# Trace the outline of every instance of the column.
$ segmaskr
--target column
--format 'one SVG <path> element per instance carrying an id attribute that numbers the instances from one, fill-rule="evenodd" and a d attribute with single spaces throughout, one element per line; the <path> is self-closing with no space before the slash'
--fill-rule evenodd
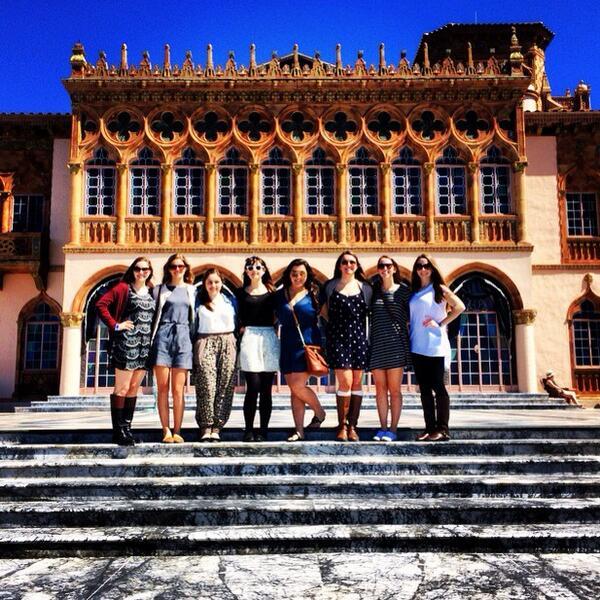
<path id="1" fill-rule="evenodd" d="M 128 170 L 126 164 L 117 164 L 117 171 L 118 176 L 117 191 L 116 213 L 117 219 L 117 244 L 121 245 L 125 245 L 127 240 L 126 222 L 126 218 L 128 210 Z"/>
<path id="2" fill-rule="evenodd" d="M 162 164 L 161 167 L 162 172 L 161 189 L 161 243 L 167 245 L 170 243 L 171 234 L 170 225 L 173 201 L 173 185 L 172 181 L 173 171 L 171 164 Z"/>
<path id="3" fill-rule="evenodd" d="M 435 164 L 432 162 L 427 162 L 423 164 L 425 189 L 424 198 L 425 229 L 426 243 L 435 243 Z"/>
<path id="4" fill-rule="evenodd" d="M 524 182 L 526 162 L 514 162 L 514 172 L 515 182 L 514 186 L 515 194 L 515 200 L 516 212 L 518 217 L 517 226 L 517 243 L 527 243 L 527 210 L 525 196 Z"/>
<path id="5" fill-rule="evenodd" d="M 537 311 L 532 309 L 513 310 L 514 323 L 515 325 L 515 341 L 516 353 L 517 373 L 519 392 L 532 393 L 536 392 L 538 388 L 537 382 L 536 359 L 534 327 L 534 323 Z"/>
<path id="6" fill-rule="evenodd" d="M 78 396 L 80 392 L 81 352 L 83 312 L 64 312 L 60 314 L 61 323 L 63 328 L 62 354 L 59 395 L 74 396 Z"/>
<path id="7" fill-rule="evenodd" d="M 11 231 L 12 227 L 11 220 L 11 206 L 13 202 L 12 195 L 10 192 L 0 192 L 0 203 L 2 203 L 1 223 L 1 227 L 0 231 L 3 233 L 7 233 Z"/>
<path id="8" fill-rule="evenodd" d="M 300 163 L 296 163 L 292 165 L 293 177 L 293 217 L 294 221 L 293 225 L 294 229 L 293 239 L 295 244 L 302 244 L 303 240 L 303 215 L 304 211 L 303 202 L 303 192 L 304 188 L 303 183 L 303 165 Z"/>
<path id="9" fill-rule="evenodd" d="M 258 218 L 260 210 L 260 183 L 259 179 L 260 175 L 260 165 L 256 163 L 249 164 L 249 175 L 250 179 L 249 186 L 249 198 L 250 202 L 249 207 L 249 242 L 251 245 L 255 245 L 259 243 L 259 222 Z"/>
<path id="10" fill-rule="evenodd" d="M 213 245 L 215 241 L 215 227 L 216 201 L 216 189 L 217 172 L 215 164 L 205 164 L 206 176 L 205 214 L 205 240 L 207 245 Z"/>
<path id="11" fill-rule="evenodd" d="M 471 242 L 477 244 L 479 243 L 480 239 L 479 220 L 480 212 L 479 189 L 479 164 L 476 162 L 469 162 L 468 165 L 469 180 L 468 191 L 468 206 L 471 217 Z"/>
<path id="12" fill-rule="evenodd" d="M 336 164 L 336 206 L 338 231 L 337 240 L 339 245 L 345 245 L 347 237 L 346 234 L 346 226 L 348 207 L 347 203 L 348 193 L 347 187 L 348 183 L 348 173 L 346 164 Z"/>
<path id="13" fill-rule="evenodd" d="M 80 221 L 82 212 L 83 172 L 81 163 L 69 163 L 68 167 L 70 175 L 70 239 L 69 243 L 72 245 L 79 245 L 81 241 L 80 234 Z"/>
<path id="14" fill-rule="evenodd" d="M 381 193 L 382 229 L 382 240 L 384 244 L 390 244 L 392 239 L 391 218 L 391 190 L 390 169 L 391 165 L 388 163 L 380 163 L 381 179 L 380 187 Z"/>

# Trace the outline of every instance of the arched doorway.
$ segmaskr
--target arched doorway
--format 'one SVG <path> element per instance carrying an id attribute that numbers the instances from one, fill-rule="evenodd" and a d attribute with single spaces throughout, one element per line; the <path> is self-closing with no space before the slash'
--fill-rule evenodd
<path id="1" fill-rule="evenodd" d="M 452 351 L 450 378 L 451 385 L 459 390 L 513 391 L 517 389 L 516 384 L 514 357 L 514 330 L 512 320 L 512 307 L 508 294 L 502 285 L 489 275 L 482 273 L 469 273 L 456 280 L 451 286 L 453 290 L 465 304 L 466 310 L 449 328 Z"/>

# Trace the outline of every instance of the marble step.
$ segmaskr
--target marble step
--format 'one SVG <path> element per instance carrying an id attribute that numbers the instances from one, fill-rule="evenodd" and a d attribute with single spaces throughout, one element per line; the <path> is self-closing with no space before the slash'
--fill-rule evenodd
<path id="1" fill-rule="evenodd" d="M 262 502 L 262 498 L 291 497 L 305 498 L 310 497 L 422 498 L 429 497 L 536 497 L 571 498 L 600 497 L 600 476 L 587 474 L 563 475 L 559 478 L 550 478 L 546 475 L 500 473 L 496 475 L 387 475 L 305 476 L 289 475 L 225 477 L 216 476 L 198 477 L 128 477 L 63 477 L 41 478 L 22 477 L 0 480 L 0 499 L 7 501 L 18 499 L 29 500 L 62 500 L 103 499 L 107 502 L 126 499 L 141 500 L 212 498 L 250 498 Z"/>
<path id="2" fill-rule="evenodd" d="M 92 556 L 222 554 L 288 554 L 320 551 L 343 552 L 413 552 L 417 551 L 444 552 L 593 552 L 600 552 L 600 524 L 562 524 L 490 525 L 421 525 L 417 524 L 397 525 L 316 525 L 288 526 L 176 527 L 56 528 L 36 528 L 0 529 L 0 554 L 1 558 L 71 556 Z"/>
<path id="3" fill-rule="evenodd" d="M 319 442 L 309 441 L 299 444 L 286 444 L 278 442 L 266 442 L 256 443 L 232 442 L 227 444 L 187 443 L 180 445 L 170 445 L 158 443 L 137 444 L 133 447 L 122 447 L 111 444 L 32 444 L 26 445 L 0 444 L 0 460 L 23 460 L 61 457 L 68 460 L 84 458 L 102 458 L 125 459 L 131 457 L 197 457 L 296 456 L 413 456 L 417 455 L 434 456 L 454 454 L 466 456 L 563 455 L 583 455 L 600 454 L 600 439 L 558 439 L 522 440 L 454 440 L 437 444 L 407 441 L 397 442 L 364 442 L 353 444 L 330 441 Z"/>
<path id="4" fill-rule="evenodd" d="M 0 479 L 11 477 L 109 477 L 250 476 L 275 475 L 399 475 L 404 474 L 423 475 L 478 474 L 482 476 L 499 473 L 512 474 L 600 474 L 600 455 L 530 456 L 495 456 L 491 457 L 471 456 L 385 456 L 325 456 L 273 457 L 269 456 L 208 458 L 204 457 L 131 457 L 125 460 L 105 459 L 75 459 L 68 461 L 50 458 L 42 459 L 6 461 L 0 464 Z"/>
<path id="5" fill-rule="evenodd" d="M 363 498 L 346 497 L 342 498 L 263 498 L 259 503 L 254 499 L 211 499 L 115 500 L 12 502 L 0 502 L 0 520 L 3 528 L 26 527 L 201 526 L 224 527 L 247 525 L 296 525 L 427 524 L 431 525 L 454 524 L 474 524 L 577 523 L 597 523 L 600 519 L 600 498 L 572 499 L 540 498 Z"/>
<path id="6" fill-rule="evenodd" d="M 528 427 L 510 426 L 511 422 L 519 423 L 516 416 L 508 414 L 506 427 L 453 427 L 451 432 L 453 441 L 466 440 L 500 440 L 505 441 L 519 439 L 535 440 L 592 439 L 600 439 L 600 426 L 592 425 L 556 427 L 532 426 Z M 0 431 L 0 447 L 9 444 L 108 444 L 111 438 L 110 422 L 107 420 L 94 429 L 80 427 L 72 429 L 40 428 L 32 429 L 7 429 Z M 156 428 L 136 428 L 134 423 L 134 436 L 141 442 L 158 442 L 160 438 L 160 429 L 157 422 Z M 323 427 L 319 430 L 306 430 L 307 439 L 313 441 L 333 441 L 335 437 L 335 428 Z M 243 430 L 237 427 L 226 427 L 221 434 L 222 440 L 228 443 L 242 441 Z M 269 429 L 269 441 L 285 441 L 290 432 L 290 428 L 273 427 Z M 407 427 L 399 427 L 398 432 L 398 441 L 413 441 L 421 429 L 411 429 Z M 361 445 L 372 438 L 376 431 L 374 427 L 359 427 L 361 438 Z M 184 428 L 181 433 L 188 442 L 198 440 L 198 428 Z"/>

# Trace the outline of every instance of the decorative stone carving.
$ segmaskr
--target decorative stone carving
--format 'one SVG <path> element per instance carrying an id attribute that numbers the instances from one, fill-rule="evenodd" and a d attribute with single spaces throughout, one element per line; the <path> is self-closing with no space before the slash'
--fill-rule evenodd
<path id="1" fill-rule="evenodd" d="M 515 325 L 533 325 L 537 314 L 537 310 L 533 309 L 522 309 L 518 310 L 513 310 L 513 316 Z"/>
<path id="2" fill-rule="evenodd" d="M 62 326 L 66 328 L 69 327 L 80 327 L 82 323 L 84 317 L 84 313 L 80 312 L 60 312 L 60 318 Z"/>

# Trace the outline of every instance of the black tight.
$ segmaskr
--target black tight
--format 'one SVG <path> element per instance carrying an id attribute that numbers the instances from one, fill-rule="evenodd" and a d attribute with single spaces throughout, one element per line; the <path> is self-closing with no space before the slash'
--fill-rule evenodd
<path id="1" fill-rule="evenodd" d="M 412 360 L 415 373 L 419 387 L 425 422 L 426 432 L 431 433 L 438 431 L 448 434 L 449 408 L 449 397 L 444 384 L 444 357 L 431 357 L 413 353 Z"/>
<path id="2" fill-rule="evenodd" d="M 250 431 L 253 429 L 255 416 L 257 408 L 257 401 L 260 394 L 260 404 L 259 408 L 260 422 L 260 428 L 263 433 L 267 431 L 272 411 L 272 389 L 274 374 L 273 372 L 243 372 L 246 383 L 246 391 L 243 408 L 245 424 L 245 430 Z"/>

